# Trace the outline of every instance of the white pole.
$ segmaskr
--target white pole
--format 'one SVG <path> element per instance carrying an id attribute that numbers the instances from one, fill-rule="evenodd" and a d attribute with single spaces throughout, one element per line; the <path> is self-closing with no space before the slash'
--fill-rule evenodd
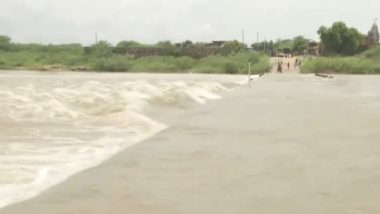
<path id="1" fill-rule="evenodd" d="M 250 88 L 251 86 L 251 62 L 249 62 L 248 67 L 248 82 Z"/>
<path id="2" fill-rule="evenodd" d="M 257 52 L 259 52 L 259 32 L 257 32 L 257 44 L 256 42 L 257 46 Z"/>
<path id="3" fill-rule="evenodd" d="M 243 28 L 242 33 L 242 43 L 245 44 L 245 32 Z"/>

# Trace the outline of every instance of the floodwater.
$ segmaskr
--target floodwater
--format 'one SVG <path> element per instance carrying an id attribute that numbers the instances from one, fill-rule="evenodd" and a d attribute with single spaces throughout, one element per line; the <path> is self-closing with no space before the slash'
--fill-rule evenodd
<path id="1" fill-rule="evenodd" d="M 2 103 L 1 144 L 2 191 L 3 199 L 10 203 L 24 199 L 27 193 L 40 194 L 32 199 L 5 207 L 0 213 L 9 214 L 47 213 L 52 214 L 82 213 L 97 214 L 109 213 L 170 214 L 229 214 L 276 213 L 293 214 L 297 213 L 320 214 L 364 214 L 380 213 L 380 76 L 337 75 L 332 79 L 290 73 L 265 75 L 249 86 L 245 85 L 248 78 L 241 76 L 188 75 L 148 75 L 56 73 L 49 74 L 21 72 L 19 77 L 14 73 L 2 74 L 0 87 Z M 41 190 L 75 172 L 79 172 L 41 194 Z M 117 151 L 150 136 L 151 137 L 114 155 Z M 101 162 L 97 167 L 80 171 Z M 111 156 L 107 161 L 101 161 Z"/>
<path id="2" fill-rule="evenodd" d="M 32 197 L 51 186 L 64 180 L 71 175 L 87 168 L 95 166 L 122 150 L 143 140 L 168 127 L 168 125 L 158 120 L 159 116 L 154 117 L 153 113 L 168 112 L 186 108 L 192 105 L 203 105 L 209 100 L 220 99 L 222 94 L 237 86 L 242 84 L 245 78 L 240 76 L 197 75 L 191 74 L 174 75 L 168 74 L 131 74 L 87 73 L 60 72 L 48 73 L 21 71 L 1 71 L 0 77 L 0 207 Z"/>

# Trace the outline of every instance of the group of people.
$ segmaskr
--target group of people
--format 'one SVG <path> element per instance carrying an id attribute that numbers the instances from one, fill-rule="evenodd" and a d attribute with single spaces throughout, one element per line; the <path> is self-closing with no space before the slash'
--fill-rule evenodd
<path id="1" fill-rule="evenodd" d="M 283 69 L 283 64 L 284 64 L 282 59 L 278 61 L 277 66 L 277 72 L 278 72 L 282 73 Z M 301 66 L 301 60 L 297 58 L 296 59 L 294 62 L 294 69 L 295 69 L 299 66 Z M 290 62 L 289 60 L 286 64 L 288 70 L 290 70 Z"/>

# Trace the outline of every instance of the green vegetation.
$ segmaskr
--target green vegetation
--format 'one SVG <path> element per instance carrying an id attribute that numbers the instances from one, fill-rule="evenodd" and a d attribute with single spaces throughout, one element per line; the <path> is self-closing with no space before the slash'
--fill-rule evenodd
<path id="1" fill-rule="evenodd" d="M 255 43 L 251 45 L 252 48 L 259 51 L 271 56 L 275 56 L 276 52 L 278 53 L 293 54 L 297 54 L 301 55 L 308 51 L 309 47 L 309 42 L 313 41 L 302 36 L 297 36 L 292 39 L 276 40 L 278 41 L 274 42 L 271 40 L 258 43 Z"/>
<path id="2" fill-rule="evenodd" d="M 380 60 L 380 46 L 370 49 L 367 50 L 357 55 L 358 57 L 371 59 L 376 60 Z"/>
<path id="3" fill-rule="evenodd" d="M 318 31 L 321 41 L 321 48 L 325 55 L 352 55 L 364 50 L 365 36 L 360 33 L 357 29 L 353 28 L 348 28 L 346 24 L 342 22 L 335 22 L 332 26 L 328 28 L 324 26 L 320 27 Z"/>
<path id="4" fill-rule="evenodd" d="M 340 22 L 335 22 L 331 27 L 327 28 L 323 26 L 318 30 L 321 40 L 320 44 L 321 54 L 326 57 L 318 57 L 307 60 L 305 60 L 301 68 L 301 72 L 306 73 L 321 73 L 325 72 L 338 73 L 363 74 L 380 74 L 380 47 L 376 45 L 377 41 L 367 38 L 356 29 L 347 27 L 346 23 Z M 367 49 L 371 47 L 374 48 Z"/>
<path id="5" fill-rule="evenodd" d="M 277 42 L 279 51 L 280 50 L 284 50 L 281 52 L 286 53 L 291 53 L 293 45 L 293 40 L 289 39 L 286 39 L 282 40 L 278 40 Z"/>
<path id="6" fill-rule="evenodd" d="M 251 69 L 252 73 L 263 73 L 269 71 L 271 67 L 270 68 L 269 58 L 263 55 L 255 53 L 241 53 L 243 54 L 232 55 L 228 57 L 218 56 L 211 56 L 201 59 L 197 65 L 193 67 L 194 72 L 205 73 L 220 73 L 221 69 L 225 73 L 238 73 L 243 74 L 247 73 L 248 69 L 248 62 L 252 63 Z"/>
<path id="7" fill-rule="evenodd" d="M 354 57 L 321 57 L 305 61 L 301 69 L 301 73 L 323 73 L 325 72 L 338 73 L 365 74 L 380 74 L 380 63 L 377 61 L 371 59 Z"/>
<path id="8" fill-rule="evenodd" d="M 48 70 L 53 67 L 63 67 L 67 68 L 79 66 L 83 65 L 83 61 L 86 60 L 83 54 L 83 48 L 79 45 L 75 44 L 65 45 L 49 45 L 45 46 L 34 44 L 30 44 L 26 45 L 22 44 L 13 44 L 9 46 L 9 50 L 0 49 L 0 69 L 20 69 L 25 68 L 35 70 Z"/>
<path id="9" fill-rule="evenodd" d="M 320 57 L 308 60 L 306 60 L 301 68 L 302 73 L 313 73 L 328 72 L 341 73 L 364 74 L 380 74 L 380 47 L 376 47 L 371 49 L 370 49 L 359 54 L 355 56 L 347 57 Z"/>
<path id="10" fill-rule="evenodd" d="M 301 55 L 308 49 L 309 45 L 309 40 L 305 38 L 302 36 L 298 36 L 294 38 L 292 44 L 292 49 L 293 53 L 301 54 Z"/>
<path id="11" fill-rule="evenodd" d="M 129 59 L 125 57 L 121 56 L 112 56 L 114 57 L 110 57 L 104 58 L 106 57 L 101 57 L 97 60 L 93 60 L 93 62 L 90 67 L 91 67 L 92 70 L 99 71 L 109 71 L 114 72 L 129 71 L 132 67 L 133 66 Z"/>
<path id="12" fill-rule="evenodd" d="M 141 44 L 135 41 L 123 41 L 119 42 L 116 46 L 116 48 L 134 48 L 149 47 L 148 45 Z"/>
<path id="13" fill-rule="evenodd" d="M 266 72 L 270 70 L 269 58 L 263 55 L 247 51 L 245 46 L 237 41 L 227 42 L 224 48 L 230 48 L 230 54 L 226 55 L 215 54 L 204 57 L 195 57 L 185 56 L 177 50 L 184 47 L 201 52 L 207 45 L 203 43 L 194 43 L 187 41 L 181 43 L 179 48 L 167 41 L 160 42 L 154 45 L 147 45 L 132 41 L 123 41 L 119 43 L 114 47 L 109 43 L 105 41 L 101 41 L 96 44 L 89 47 L 83 47 L 79 44 L 55 45 L 25 44 L 18 44 L 12 43 L 10 38 L 4 36 L 0 36 L 0 69 L 18 69 L 41 70 L 74 70 L 87 71 L 91 70 L 96 71 L 126 72 L 128 71 L 135 72 L 186 72 L 209 73 L 225 73 L 232 74 L 247 73 L 248 67 L 248 62 L 252 62 L 252 73 L 259 73 Z M 154 54 L 150 56 L 138 57 L 123 53 L 116 53 L 117 48 L 140 48 L 144 49 L 161 50 L 160 55 Z"/>

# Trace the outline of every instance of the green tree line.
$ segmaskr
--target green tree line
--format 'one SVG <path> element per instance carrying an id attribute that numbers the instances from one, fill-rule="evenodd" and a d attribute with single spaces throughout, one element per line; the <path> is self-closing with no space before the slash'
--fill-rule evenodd
<path id="1" fill-rule="evenodd" d="M 234 74 L 247 72 L 247 66 L 248 62 L 253 62 L 253 73 L 260 73 L 269 71 L 270 67 L 268 58 L 261 54 L 249 52 L 246 46 L 236 41 L 232 41 L 225 43 L 223 47 L 230 50 L 227 55 L 215 54 L 217 55 L 207 55 L 203 57 L 192 57 L 174 51 L 180 49 L 193 48 L 201 50 L 208 46 L 204 43 L 194 43 L 188 40 L 178 44 L 173 44 L 169 41 L 163 41 L 153 45 L 147 44 L 143 44 L 133 41 L 121 41 L 115 46 L 106 41 L 101 41 L 89 47 L 84 47 L 79 44 L 47 45 L 35 44 L 23 44 L 13 43 L 9 37 L 4 36 L 0 36 L 0 69 L 18 69 L 41 70 L 78 70 L 85 71 L 89 70 L 98 71 L 119 71 L 150 72 L 189 72 L 212 73 L 227 73 Z M 153 55 L 137 57 L 125 54 L 118 54 L 115 50 L 118 48 L 160 48 L 166 50 L 163 55 Z"/>
<path id="2" fill-rule="evenodd" d="M 270 56 L 274 56 L 279 53 L 291 54 L 289 53 L 301 55 L 308 51 L 309 45 L 309 44 L 312 40 L 306 38 L 302 36 L 297 36 L 292 39 L 282 39 L 284 40 L 279 39 L 276 41 L 271 40 L 269 41 L 264 41 L 257 43 L 251 44 L 251 48 L 257 51 L 262 52 Z"/>

